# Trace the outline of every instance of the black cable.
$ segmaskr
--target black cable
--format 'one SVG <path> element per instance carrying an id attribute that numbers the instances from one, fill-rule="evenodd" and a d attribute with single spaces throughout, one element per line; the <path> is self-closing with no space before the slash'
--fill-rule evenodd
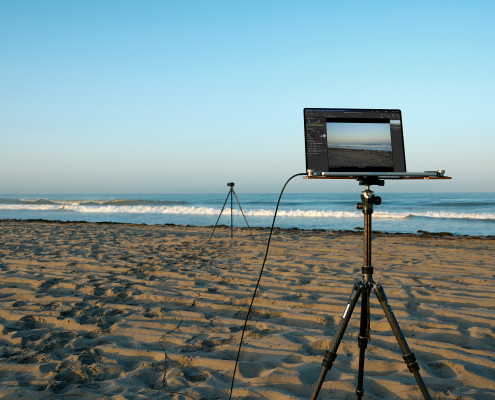
<path id="1" fill-rule="evenodd" d="M 290 181 L 295 177 L 300 176 L 307 175 L 307 173 L 298 173 L 289 178 L 286 182 L 281 191 L 277 204 L 269 236 L 266 250 L 264 259 L 262 265 L 257 283 L 254 291 L 248 311 L 246 317 L 242 333 L 234 369 L 229 397 L 229 400 L 231 400 L 236 372 L 239 360 L 242 344 L 243 339 L 249 317 L 252 307 L 260 282 L 261 278 L 264 268 L 268 253 L 269 246 L 273 231 L 277 213 L 281 198 L 285 188 Z"/>

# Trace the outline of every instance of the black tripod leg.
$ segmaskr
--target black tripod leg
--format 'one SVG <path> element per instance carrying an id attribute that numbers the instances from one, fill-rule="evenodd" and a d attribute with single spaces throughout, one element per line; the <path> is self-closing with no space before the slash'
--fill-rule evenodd
<path id="1" fill-rule="evenodd" d="M 230 194 L 231 194 L 230 190 L 229 192 L 221 210 L 221 211 L 215 225 L 210 237 L 208 240 L 209 241 L 210 241 L 216 228 L 223 211 L 226 204 L 228 200 Z"/>
<path id="2" fill-rule="evenodd" d="M 327 371 L 331 369 L 334 362 L 338 354 L 336 354 L 355 306 L 363 290 L 363 285 L 360 283 L 354 285 L 348 302 L 330 346 L 330 347 L 326 354 L 322 363 L 322 369 L 311 398 L 311 400 L 316 400 L 326 375 Z"/>
<path id="3" fill-rule="evenodd" d="M 236 199 L 238 205 L 246 223 L 250 231 L 250 233 L 252 237 L 254 242 L 256 243 L 256 241 L 253 235 L 250 227 L 244 214 L 241 206 L 236 195 L 234 190 L 232 190 L 233 193 Z"/>
<path id="4" fill-rule="evenodd" d="M 375 284 L 374 289 L 375 293 L 382 307 L 386 317 L 389 323 L 398 343 L 403 354 L 403 358 L 407 365 L 409 370 L 413 373 L 419 387 L 423 395 L 425 400 L 431 400 L 431 398 L 419 372 L 420 368 L 413 353 L 411 351 L 402 333 L 394 314 L 393 313 L 384 291 L 380 284 Z"/>
<path id="5" fill-rule="evenodd" d="M 363 383 L 364 371 L 365 351 L 367 347 L 368 341 L 368 322 L 369 316 L 368 312 L 369 308 L 369 301 L 370 289 L 367 285 L 363 290 L 361 297 L 361 311 L 360 330 L 358 338 L 358 346 L 360 350 L 359 359 L 358 379 L 358 383 L 356 393 L 358 400 L 361 399 L 364 394 Z"/>

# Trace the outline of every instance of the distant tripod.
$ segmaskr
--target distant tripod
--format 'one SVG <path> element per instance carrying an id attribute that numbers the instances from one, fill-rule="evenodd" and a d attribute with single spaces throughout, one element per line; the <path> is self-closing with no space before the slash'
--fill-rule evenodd
<path id="1" fill-rule="evenodd" d="M 250 231 L 250 233 L 254 242 L 256 243 L 255 239 L 253 235 L 250 227 L 243 212 L 242 208 L 240 204 L 233 188 L 234 187 L 234 183 L 232 181 L 231 183 L 227 183 L 227 184 L 230 188 L 229 192 L 221 210 L 220 214 L 217 220 L 214 228 L 208 241 L 210 241 L 217 226 L 220 218 L 227 202 L 230 195 L 231 201 L 231 238 L 233 238 L 233 196 L 235 196 L 238 205 L 246 223 Z"/>
<path id="2" fill-rule="evenodd" d="M 364 265 L 362 269 L 362 280 L 354 285 L 348 302 L 329 348 L 322 363 L 322 369 L 310 400 L 316 400 L 327 373 L 331 368 L 337 356 L 337 351 L 357 302 L 361 296 L 361 308 L 360 331 L 358 337 L 358 346 L 360 350 L 358 370 L 358 381 L 356 393 L 358 400 L 364 396 L 363 383 L 365 353 L 370 335 L 370 318 L 369 299 L 372 288 L 378 299 L 403 354 L 403 358 L 409 370 L 414 376 L 425 400 L 432 400 L 419 372 L 420 368 L 403 335 L 383 289 L 381 285 L 373 281 L 373 268 L 371 264 L 371 219 L 373 211 L 373 205 L 380 205 L 382 200 L 369 189 L 371 185 L 383 186 L 385 181 L 365 176 L 359 183 L 367 187 L 361 194 L 361 203 L 357 203 L 357 208 L 362 210 L 364 217 Z"/>

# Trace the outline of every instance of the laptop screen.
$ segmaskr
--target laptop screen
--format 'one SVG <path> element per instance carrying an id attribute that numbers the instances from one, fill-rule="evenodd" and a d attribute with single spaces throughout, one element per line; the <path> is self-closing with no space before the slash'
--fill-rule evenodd
<path id="1" fill-rule="evenodd" d="M 304 113 L 304 118 L 306 153 L 306 168 L 324 172 L 406 172 L 403 138 L 401 110 L 355 109 L 321 109 L 305 108 Z"/>

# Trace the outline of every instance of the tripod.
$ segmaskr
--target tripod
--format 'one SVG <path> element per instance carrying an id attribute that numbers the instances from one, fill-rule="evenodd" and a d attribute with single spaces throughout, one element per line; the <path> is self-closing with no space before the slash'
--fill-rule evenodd
<path id="1" fill-rule="evenodd" d="M 250 227 L 243 212 L 242 208 L 240 204 L 233 188 L 235 183 L 231 182 L 226 184 L 230 187 L 230 188 L 229 192 L 221 210 L 220 214 L 217 220 L 213 230 L 210 237 L 207 241 L 210 241 L 217 226 L 226 204 L 230 195 L 231 203 L 231 208 L 230 206 L 231 212 L 231 240 L 233 237 L 233 196 L 235 196 L 235 198 L 242 214 L 247 225 L 250 231 L 251 236 L 256 245 L 256 243 L 255 239 L 253 235 Z"/>
<path id="2" fill-rule="evenodd" d="M 339 325 L 322 363 L 322 369 L 311 398 L 311 400 L 316 400 L 327 373 L 331 368 L 337 356 L 337 351 L 357 301 L 361 296 L 361 309 L 360 330 L 358 338 L 358 346 L 360 350 L 358 370 L 358 381 L 356 393 L 358 400 L 362 398 L 364 394 L 363 385 L 365 352 L 370 335 L 370 318 L 369 299 L 372 288 L 378 299 L 402 352 L 404 360 L 410 372 L 412 372 L 423 395 L 425 400 L 432 400 L 419 372 L 420 368 L 414 355 L 407 344 L 381 285 L 373 281 L 373 268 L 371 264 L 371 226 L 373 205 L 381 205 L 381 198 L 375 195 L 370 189 L 371 185 L 384 186 L 384 181 L 376 178 L 364 177 L 360 181 L 360 185 L 366 185 L 366 189 L 361 194 L 361 203 L 357 203 L 357 209 L 361 209 L 364 215 L 364 265 L 362 269 L 363 276 L 361 281 L 355 284 Z"/>

